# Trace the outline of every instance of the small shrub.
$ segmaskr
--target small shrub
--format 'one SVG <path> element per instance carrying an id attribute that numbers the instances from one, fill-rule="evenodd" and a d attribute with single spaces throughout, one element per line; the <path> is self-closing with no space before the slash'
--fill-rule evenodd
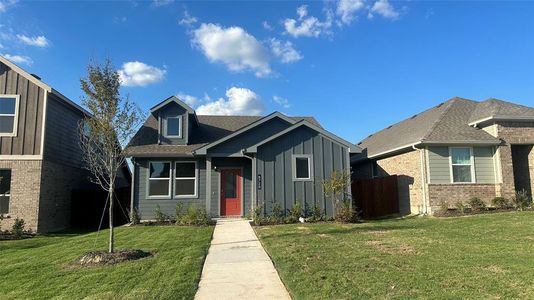
<path id="1" fill-rule="evenodd" d="M 296 201 L 293 206 L 289 211 L 289 215 L 286 222 L 291 223 L 297 222 L 302 215 L 302 206 L 300 202 L 298 201 Z"/>
<path id="2" fill-rule="evenodd" d="M 211 224 L 211 220 L 207 213 L 205 209 L 201 208 L 196 208 L 193 204 L 188 207 L 186 214 L 177 219 L 177 223 L 181 225 L 183 225 L 206 226 Z"/>
<path id="3" fill-rule="evenodd" d="M 317 222 L 322 220 L 323 218 L 322 212 L 320 207 L 316 204 L 315 204 L 312 209 L 311 214 L 311 218 L 309 219 L 313 222 Z"/>
<path id="4" fill-rule="evenodd" d="M 471 207 L 473 211 L 482 211 L 486 209 L 486 205 L 481 199 L 477 197 L 474 197 L 470 199 L 468 203 L 470 207 Z"/>
<path id="5" fill-rule="evenodd" d="M 251 208 L 251 213 L 254 225 L 260 225 L 262 224 L 263 214 L 263 202 L 258 202 L 256 206 L 252 209 Z"/>
<path id="6" fill-rule="evenodd" d="M 531 206 L 532 200 L 528 195 L 528 194 L 525 189 L 520 191 L 517 191 L 515 196 L 512 200 L 516 208 L 521 211 L 526 209 L 527 208 Z"/>
<path id="7" fill-rule="evenodd" d="M 183 208 L 183 204 L 182 202 L 178 202 L 175 207 L 175 221 L 178 223 L 182 215 Z"/>
<path id="8" fill-rule="evenodd" d="M 496 197 L 492 199 L 492 205 L 498 208 L 504 209 L 509 207 L 510 205 L 509 200 L 503 197 Z"/>
<path id="9" fill-rule="evenodd" d="M 22 219 L 16 218 L 12 227 L 12 232 L 11 230 L 12 235 L 18 238 L 22 237 L 22 236 L 24 232 L 25 225 L 25 221 Z"/>
<path id="10" fill-rule="evenodd" d="M 276 224 L 284 223 L 283 222 L 283 211 L 279 203 L 278 202 L 274 202 L 273 205 L 271 214 L 268 218 L 269 223 Z"/>
<path id="11" fill-rule="evenodd" d="M 134 208 L 131 212 L 130 215 L 130 219 L 131 223 L 135 225 L 135 224 L 139 224 L 141 219 L 141 216 L 137 210 L 137 209 Z"/>
<path id="12" fill-rule="evenodd" d="M 444 201 L 443 200 L 440 204 L 440 211 L 444 213 L 448 211 L 449 207 L 448 203 Z"/>
<path id="13" fill-rule="evenodd" d="M 159 205 L 160 204 L 158 204 L 155 209 L 154 214 L 156 222 L 160 223 L 164 223 L 167 219 L 167 216 L 163 213 Z"/>
<path id="14" fill-rule="evenodd" d="M 455 206 L 458 212 L 462 214 L 464 214 L 466 209 L 466 205 L 462 202 L 461 201 L 457 201 L 455 204 Z"/>
<path id="15" fill-rule="evenodd" d="M 335 220 L 339 222 L 346 223 L 352 223 L 357 221 L 357 215 L 350 205 L 352 203 L 348 200 L 344 200 L 341 206 L 337 209 Z"/>

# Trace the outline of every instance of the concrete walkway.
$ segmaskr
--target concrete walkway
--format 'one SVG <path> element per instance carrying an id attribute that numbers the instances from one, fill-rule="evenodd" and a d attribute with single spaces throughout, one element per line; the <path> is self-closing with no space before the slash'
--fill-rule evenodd
<path id="1" fill-rule="evenodd" d="M 217 221 L 213 237 L 206 260 L 204 264 L 201 278 L 195 299 L 291 299 L 269 257 L 261 245 L 248 221 L 241 219 L 223 219 Z"/>

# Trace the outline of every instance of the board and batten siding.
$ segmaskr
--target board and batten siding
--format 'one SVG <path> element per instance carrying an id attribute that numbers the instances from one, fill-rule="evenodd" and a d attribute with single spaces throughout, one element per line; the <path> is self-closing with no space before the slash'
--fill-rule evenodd
<path id="1" fill-rule="evenodd" d="M 289 211 L 298 200 L 301 204 L 303 209 L 312 209 L 314 205 L 318 205 L 322 211 L 332 216 L 332 207 L 330 199 L 324 196 L 322 185 L 323 180 L 330 177 L 333 170 L 348 171 L 347 148 L 308 128 L 301 127 L 259 147 L 257 154 L 257 174 L 261 176 L 262 180 L 260 189 L 258 179 L 256 185 L 258 203 L 264 204 L 264 213 L 269 214 L 272 210 L 273 204 L 278 203 L 284 212 Z M 294 154 L 304 154 L 311 155 L 313 168 L 312 172 L 313 176 L 311 181 L 293 181 L 292 159 Z"/>
<path id="2" fill-rule="evenodd" d="M 20 96 L 18 108 L 18 126 L 16 136 L 10 137 L 0 137 L 0 155 L 40 155 L 41 150 L 42 130 L 42 124 L 45 96 L 46 91 L 0 62 L 0 94 L 18 95 Z"/>
<path id="3" fill-rule="evenodd" d="M 157 205 L 159 205 L 164 214 L 174 217 L 177 203 L 183 203 L 183 212 L 185 213 L 187 209 L 191 204 L 197 207 L 205 208 L 206 200 L 206 164 L 204 159 L 195 160 L 195 159 L 170 158 L 144 159 L 137 158 L 135 162 L 134 195 L 134 207 L 136 207 L 140 215 L 142 220 L 153 220 Z M 147 197 L 148 169 L 149 161 L 170 161 L 172 166 L 171 173 L 171 197 L 154 199 Z M 176 198 L 173 196 L 174 192 L 174 161 L 197 161 L 198 175 L 197 179 L 198 183 L 197 188 L 197 197 L 189 198 Z"/>
<path id="4" fill-rule="evenodd" d="M 189 131 L 188 129 L 189 125 L 189 119 L 187 111 L 182 107 L 174 102 L 172 102 L 167 105 L 158 111 L 156 117 L 158 118 L 159 124 L 159 133 L 161 144 L 180 145 L 186 145 L 188 141 Z M 180 129 L 181 133 L 181 137 L 166 137 L 167 119 L 169 117 L 181 117 L 181 125 Z"/>
<path id="5" fill-rule="evenodd" d="M 242 173 L 241 175 L 243 179 L 241 214 L 243 216 L 250 213 L 252 198 L 251 192 L 252 190 L 252 175 L 251 160 L 247 158 L 212 158 L 211 185 L 210 212 L 211 216 L 220 216 L 221 188 L 221 179 L 220 172 L 222 168 L 242 168 Z"/>
<path id="6" fill-rule="evenodd" d="M 434 184 L 451 184 L 451 169 L 449 155 L 449 147 L 445 146 L 433 146 L 428 148 L 429 183 Z M 473 152 L 476 182 L 477 183 L 496 183 L 495 174 L 494 153 L 495 151 L 494 147 L 473 147 Z"/>

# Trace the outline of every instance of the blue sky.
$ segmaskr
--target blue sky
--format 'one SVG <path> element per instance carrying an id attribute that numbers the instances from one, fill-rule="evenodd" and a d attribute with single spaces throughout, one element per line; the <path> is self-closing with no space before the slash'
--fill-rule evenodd
<path id="1" fill-rule="evenodd" d="M 90 59 L 102 60 L 109 56 L 123 76 L 123 92 L 145 110 L 171 95 L 179 95 L 204 114 L 266 114 L 276 110 L 291 115 L 313 115 L 328 129 L 355 143 L 373 132 L 455 96 L 481 100 L 494 97 L 534 107 L 534 2 L 464 2 L 361 0 L 352 1 L 280 2 L 176 2 L 172 1 L 70 2 L 23 2 L 0 0 L 0 54 L 8 57 L 75 101 L 80 102 L 79 78 L 84 76 L 86 66 Z"/>

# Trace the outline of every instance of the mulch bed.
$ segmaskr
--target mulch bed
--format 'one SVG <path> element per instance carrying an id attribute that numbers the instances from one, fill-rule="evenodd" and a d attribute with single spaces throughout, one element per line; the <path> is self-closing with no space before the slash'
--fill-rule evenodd
<path id="1" fill-rule="evenodd" d="M 19 240 L 31 238 L 36 236 L 36 234 L 32 233 L 24 233 L 21 235 L 20 236 L 14 235 L 8 232 L 0 232 L 0 240 Z"/>
<path id="2" fill-rule="evenodd" d="M 78 261 L 80 265 L 85 266 L 94 266 L 111 265 L 127 261 L 135 260 L 147 257 L 153 256 L 152 253 L 139 250 L 117 250 L 116 252 L 110 253 L 106 251 L 100 251 L 90 252 L 82 256 Z"/>
<path id="3" fill-rule="evenodd" d="M 445 211 L 440 210 L 432 214 L 436 217 L 455 217 L 469 215 L 486 214 L 490 213 L 505 212 L 509 212 L 518 211 L 514 208 L 487 208 L 483 210 L 473 210 L 470 208 L 466 208 L 463 213 L 457 209 L 449 209 Z"/>

